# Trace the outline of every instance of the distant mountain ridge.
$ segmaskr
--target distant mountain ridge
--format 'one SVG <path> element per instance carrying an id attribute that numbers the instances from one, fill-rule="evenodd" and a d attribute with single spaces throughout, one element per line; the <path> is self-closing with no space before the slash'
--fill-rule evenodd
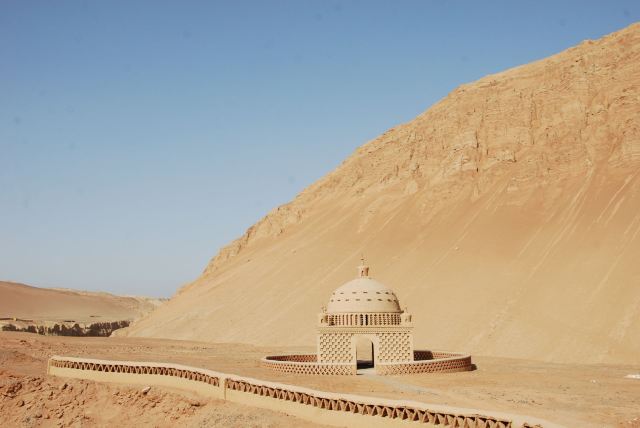
<path id="1" fill-rule="evenodd" d="M 69 289 L 51 288 L 41 288 L 19 283 L 0 281 L 0 324 L 3 330 L 15 330 L 39 332 L 45 334 L 80 335 L 86 331 L 90 335 L 109 335 L 112 330 L 120 328 L 130 322 L 147 314 L 162 304 L 164 300 L 154 298 L 119 296 L 104 292 L 93 292 Z"/>
<path id="2" fill-rule="evenodd" d="M 640 23 L 594 41 L 587 41 L 556 55 L 463 85 L 413 120 L 392 129 L 358 149 L 335 170 L 306 189 L 291 202 L 275 209 L 215 256 L 197 280 L 180 290 L 169 302 L 126 330 L 129 335 L 288 345 L 314 345 L 315 314 L 334 288 L 351 278 L 359 257 L 364 252 L 376 277 L 396 291 L 401 303 L 414 312 L 416 345 L 486 354 L 571 362 L 635 362 L 640 348 L 640 238 Z"/>

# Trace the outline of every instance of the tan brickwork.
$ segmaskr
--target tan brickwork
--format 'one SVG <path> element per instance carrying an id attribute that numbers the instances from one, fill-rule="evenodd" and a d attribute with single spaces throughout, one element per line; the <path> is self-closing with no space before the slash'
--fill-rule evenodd
<path id="1" fill-rule="evenodd" d="M 470 356 L 448 352 L 420 350 L 414 352 L 417 360 L 403 363 L 389 363 L 379 362 L 376 366 L 376 373 L 380 375 L 389 375 L 446 372 L 470 371 L 474 369 Z M 353 375 L 357 373 L 356 362 L 337 364 L 339 363 L 324 363 L 317 361 L 317 356 L 313 354 L 304 354 L 302 355 L 281 355 L 264 357 L 261 361 L 261 365 L 277 371 L 288 373 L 322 375 Z"/>
<path id="2" fill-rule="evenodd" d="M 352 333 L 320 333 L 318 340 L 318 361 L 325 363 L 348 363 L 355 362 L 355 353 L 352 342 L 354 337 Z"/>
<path id="3" fill-rule="evenodd" d="M 412 339 L 409 332 L 404 333 L 392 332 L 382 332 L 375 335 L 379 338 L 378 358 L 378 362 L 383 363 L 394 363 L 409 362 L 413 361 L 413 354 Z"/>
<path id="4" fill-rule="evenodd" d="M 317 354 L 313 360 L 308 356 L 274 356 L 263 358 L 262 365 L 283 372 L 305 374 L 357 374 L 358 359 L 356 341 L 362 338 L 371 341 L 373 361 L 362 360 L 361 364 L 366 367 L 372 363 L 378 375 L 393 374 L 460 371 L 473 369 L 470 356 L 448 353 L 425 351 L 414 351 L 412 316 L 406 309 L 402 310 L 398 298 L 392 290 L 369 277 L 369 268 L 364 263 L 358 267 L 359 277 L 341 286 L 332 293 L 327 306 L 318 314 L 317 337 Z M 309 358 L 303 361 L 298 358 Z"/>
<path id="5" fill-rule="evenodd" d="M 454 428 L 473 427 L 514 428 L 517 418 L 494 417 L 472 410 L 465 414 L 432 408 L 424 403 L 328 392 L 290 385 L 243 377 L 198 368 L 165 363 L 96 360 L 53 356 L 49 361 L 47 371 L 51 375 L 86 379 L 135 383 L 137 377 L 144 378 L 145 384 L 168 384 L 159 380 L 163 378 L 176 379 L 175 387 L 190 388 L 203 393 L 203 388 L 213 390 L 209 395 L 232 401 L 278 410 L 316 422 L 363 427 L 392 426 L 410 426 L 412 422 L 427 427 L 450 427 Z M 516 423 L 522 428 L 542 428 L 542 425 L 520 420 Z M 292 356 L 291 363 L 304 364 L 312 356 Z M 356 414 L 366 419 L 355 418 Z M 279 356 L 280 362 L 287 363 Z"/>

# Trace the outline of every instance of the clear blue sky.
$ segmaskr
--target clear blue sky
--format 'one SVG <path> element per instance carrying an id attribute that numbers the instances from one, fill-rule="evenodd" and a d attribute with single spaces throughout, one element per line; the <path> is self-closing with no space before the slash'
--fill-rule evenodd
<path id="1" fill-rule="evenodd" d="M 196 277 L 219 248 L 239 235 L 272 208 L 290 200 L 302 189 L 331 170 L 360 145 L 398 123 L 408 121 L 462 83 L 556 53 L 589 38 L 597 38 L 640 20 L 640 1 L 468 1 L 364 1 L 360 2 L 306 1 L 204 2 L 181 1 L 53 1 L 3 0 L 0 7 L 0 278 L 42 286 L 56 286 L 168 297 L 182 284 Z"/>

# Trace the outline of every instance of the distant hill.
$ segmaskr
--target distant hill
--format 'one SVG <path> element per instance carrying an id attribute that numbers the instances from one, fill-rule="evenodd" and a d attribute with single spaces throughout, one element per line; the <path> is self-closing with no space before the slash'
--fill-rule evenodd
<path id="1" fill-rule="evenodd" d="M 415 346 L 566 362 L 638 362 L 640 329 L 640 27 L 639 23 L 595 41 L 586 41 L 559 54 L 461 86 L 412 121 L 396 127 L 361 147 L 335 170 L 306 189 L 291 202 L 278 207 L 217 254 L 199 279 L 180 290 L 168 303 L 128 328 L 129 335 L 286 345 L 314 345 L 316 314 L 334 289 L 354 276 L 361 253 L 365 255 L 376 278 L 395 290 L 401 302 L 415 315 Z"/>
<path id="2" fill-rule="evenodd" d="M 162 304 L 162 300 L 153 298 L 117 296 L 108 293 L 79 291 L 67 289 L 56 289 L 40 288 L 18 283 L 0 281 L 0 322 L 17 320 L 28 324 L 32 321 L 37 323 L 50 322 L 48 323 L 62 322 L 71 323 L 76 322 L 85 324 L 89 323 L 134 320 L 150 312 Z"/>

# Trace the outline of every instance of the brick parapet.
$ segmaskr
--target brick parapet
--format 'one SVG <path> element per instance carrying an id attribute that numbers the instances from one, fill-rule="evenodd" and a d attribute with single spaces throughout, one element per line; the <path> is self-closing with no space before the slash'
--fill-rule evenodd
<path id="1" fill-rule="evenodd" d="M 380 362 L 375 365 L 376 374 L 386 375 L 470 371 L 474 368 L 470 355 L 439 351 L 417 350 L 414 353 L 414 361 L 395 363 L 386 363 Z M 322 375 L 353 375 L 357 373 L 356 363 L 318 363 L 316 354 L 299 354 L 295 355 L 286 355 L 268 356 L 261 359 L 261 366 L 286 373 Z"/>
<path id="2" fill-rule="evenodd" d="M 414 362 L 387 364 L 381 363 L 376 366 L 376 373 L 380 375 L 418 374 L 419 373 L 436 373 L 455 372 L 470 371 L 474 369 L 470 355 L 465 355 L 446 353 L 448 355 L 455 355 L 444 358 L 438 358 L 413 361 Z"/>
<path id="3" fill-rule="evenodd" d="M 272 369 L 280 372 L 300 374 L 319 375 L 356 375 L 356 365 L 351 363 L 318 363 L 316 354 L 304 354 L 302 355 L 289 355 L 269 356 L 262 358 L 260 363 L 264 367 Z"/>
<path id="4" fill-rule="evenodd" d="M 472 412 L 463 414 L 413 401 L 388 399 L 329 392 L 217 372 L 205 369 L 166 363 L 117 361 L 86 359 L 54 356 L 49 359 L 47 372 L 52 375 L 97 380 L 134 383 L 137 377 L 143 378 L 145 382 L 169 385 L 172 378 L 178 381 L 172 386 L 189 388 L 202 392 L 212 390 L 209 395 L 240 403 L 281 410 L 308 419 L 339 425 L 345 421 L 368 427 L 399 423 L 404 427 L 408 421 L 426 426 L 511 428 L 515 426 L 513 418 L 488 416 Z M 542 427 L 521 421 L 520 427 Z"/>
<path id="5" fill-rule="evenodd" d="M 323 326 L 317 327 L 318 333 L 332 334 L 335 333 L 369 334 L 382 333 L 395 333 L 393 332 L 405 333 L 413 331 L 413 326 L 399 325 L 387 325 L 383 326 Z"/>

